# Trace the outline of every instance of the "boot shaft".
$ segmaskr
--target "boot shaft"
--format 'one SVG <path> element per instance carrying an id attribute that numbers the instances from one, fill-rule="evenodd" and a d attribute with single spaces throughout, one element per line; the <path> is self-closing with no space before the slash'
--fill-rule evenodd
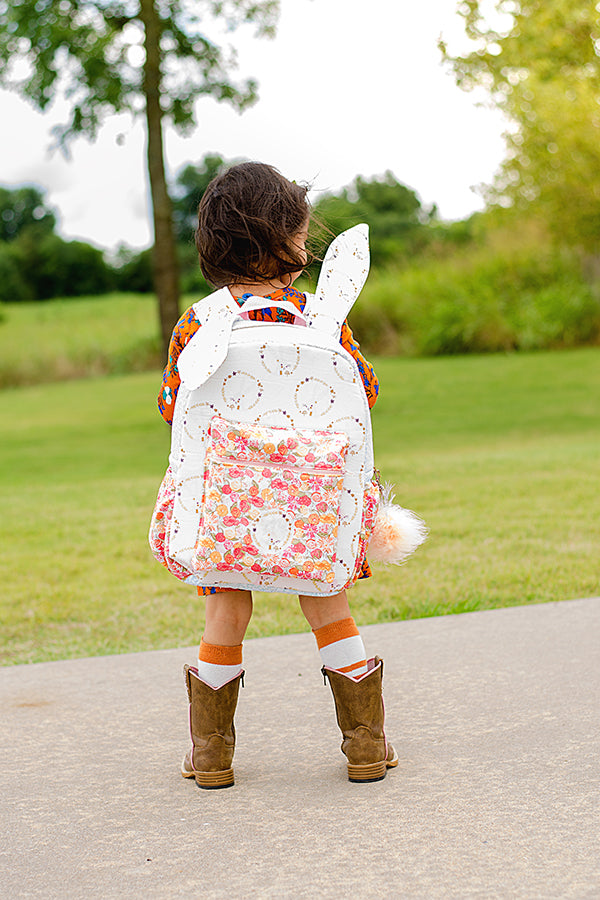
<path id="1" fill-rule="evenodd" d="M 237 706 L 240 684 L 243 680 L 244 675 L 243 671 L 217 690 L 199 678 L 197 668 L 186 665 L 184 671 L 190 707 L 190 722 L 192 733 L 201 735 L 218 733 L 223 734 L 229 734 L 232 730 L 235 711 Z"/>
<path id="2" fill-rule="evenodd" d="M 184 670 L 190 705 L 190 729 L 193 747 L 188 757 L 189 765 L 184 760 L 184 775 L 194 773 L 199 786 L 211 788 L 233 785 L 233 771 L 231 767 L 235 749 L 235 735 L 234 716 L 237 704 L 240 683 L 243 679 L 243 671 L 230 681 L 221 687 L 216 689 L 198 677 L 197 669 L 185 665 Z"/>
<path id="3" fill-rule="evenodd" d="M 349 780 L 364 781 L 378 780 L 385 776 L 388 751 L 384 730 L 384 710 L 382 694 L 383 662 L 377 657 L 368 661 L 369 669 L 368 673 L 358 680 L 330 668 L 323 667 L 323 676 L 329 680 L 334 699 L 337 721 L 343 736 L 341 748 L 348 761 Z"/>
<path id="4" fill-rule="evenodd" d="M 369 660 L 370 670 L 358 680 L 324 666 L 322 670 L 324 675 L 329 681 L 334 699 L 338 724 L 344 734 L 366 726 L 377 739 L 383 738 L 384 712 L 382 693 L 383 669 L 383 661 L 377 657 Z"/>

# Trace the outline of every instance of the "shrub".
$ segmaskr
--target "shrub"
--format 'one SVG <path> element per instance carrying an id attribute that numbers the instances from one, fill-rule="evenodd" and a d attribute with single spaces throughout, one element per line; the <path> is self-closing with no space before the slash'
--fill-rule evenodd
<path id="1" fill-rule="evenodd" d="M 31 286 L 27 282 L 23 276 L 23 268 L 20 264 L 19 256 L 15 251 L 14 244 L 0 243 L 0 302 L 21 302 L 33 299 Z"/>
<path id="2" fill-rule="evenodd" d="M 183 294 L 192 294 L 200 296 L 208 295 L 212 289 L 205 280 L 200 269 L 198 257 L 198 253 L 195 246 L 192 242 L 188 242 L 178 245 L 178 255 L 180 268 L 181 288 Z"/>
<path id="3" fill-rule="evenodd" d="M 566 280 L 562 283 L 551 284 L 528 296 L 523 296 L 521 300 L 509 314 L 512 319 L 518 338 L 518 349 L 529 350 L 558 347 L 572 347 L 597 341 L 600 334 L 600 298 L 588 285 Z"/>
<path id="4" fill-rule="evenodd" d="M 486 248 L 458 258 L 428 261 L 410 269 L 371 273 L 361 302 L 351 315 L 351 324 L 368 352 L 399 352 L 414 355 L 435 355 L 564 347 L 596 342 L 600 336 L 600 299 L 594 289 L 584 281 L 577 258 L 533 248 L 518 254 Z"/>
<path id="5" fill-rule="evenodd" d="M 117 289 L 124 292 L 143 293 L 154 293 L 152 262 L 152 248 L 136 252 L 123 247 L 118 251 L 114 273 Z M 191 240 L 178 245 L 177 249 L 180 275 L 180 286 L 182 294 L 195 294 L 201 296 L 210 293 L 211 289 L 203 277 L 199 266 L 197 250 Z"/>
<path id="6" fill-rule="evenodd" d="M 150 293 L 154 292 L 153 277 L 152 248 L 136 252 L 123 247 L 118 251 L 116 266 L 113 271 L 116 284 L 119 291 L 138 293 Z"/>
<path id="7" fill-rule="evenodd" d="M 114 283 L 112 273 L 105 261 L 102 251 L 86 243 L 78 241 L 65 241 L 53 233 L 43 233 L 32 227 L 24 231 L 11 244 L 11 249 L 29 293 L 29 298 L 36 300 L 43 300 L 55 297 L 66 297 L 103 294 L 112 289 Z"/>

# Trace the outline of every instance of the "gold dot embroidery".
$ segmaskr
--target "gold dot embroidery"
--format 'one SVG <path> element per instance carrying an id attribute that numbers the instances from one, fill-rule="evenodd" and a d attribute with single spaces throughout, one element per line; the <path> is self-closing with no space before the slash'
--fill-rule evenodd
<path id="1" fill-rule="evenodd" d="M 336 562 L 336 566 L 338 566 L 343 569 L 348 579 L 352 576 L 352 570 L 349 565 L 342 560 L 338 559 Z"/>
<path id="2" fill-rule="evenodd" d="M 313 414 L 322 415 L 326 412 L 327 408 L 335 402 L 336 397 L 336 393 L 334 389 L 322 379 L 310 377 L 306 377 L 297 385 L 294 395 L 294 400 L 296 408 L 302 415 L 312 416 Z M 319 386 L 319 391 L 314 399 L 303 401 L 302 394 L 306 386 L 314 383 Z"/>
<path id="3" fill-rule="evenodd" d="M 353 491 L 348 488 L 345 488 L 343 493 L 349 497 L 352 503 L 352 512 L 346 515 L 342 518 L 340 518 L 341 523 L 345 525 L 349 524 L 354 518 L 357 514 L 359 509 L 359 500 L 357 494 Z"/>
<path id="4" fill-rule="evenodd" d="M 280 409 L 271 409 L 262 413 L 253 420 L 253 424 L 267 424 L 276 427 L 283 417 L 288 420 L 291 425 L 294 425 L 292 416 L 285 411 Z"/>
<path id="5" fill-rule="evenodd" d="M 242 409 L 250 410 L 258 404 L 263 395 L 264 387 L 262 383 L 259 379 L 247 372 L 242 371 L 238 372 L 233 372 L 225 378 L 221 390 L 222 397 L 225 404 L 229 409 L 238 411 Z M 254 393 L 254 399 L 250 394 L 251 389 Z"/>
<path id="6" fill-rule="evenodd" d="M 205 437 L 204 432 L 204 422 L 200 421 L 196 427 L 196 433 L 194 434 L 189 431 L 187 424 L 188 417 L 190 412 L 199 410 L 204 408 L 214 412 L 215 408 L 214 404 L 207 402 L 199 402 L 201 403 L 196 403 L 190 406 L 187 412 L 183 425 L 183 430 L 184 432 L 190 440 L 204 440 Z"/>
<path id="7" fill-rule="evenodd" d="M 349 455 L 355 455 L 359 453 L 363 450 L 366 440 L 366 427 L 359 419 L 353 416 L 345 416 L 330 421 L 325 428 L 336 431 L 341 430 L 348 434 L 351 442 L 349 446 Z M 343 428 L 340 423 L 349 423 Z M 357 440 L 357 431 L 360 431 L 360 436 Z"/>
<path id="8" fill-rule="evenodd" d="M 294 361 L 282 360 L 277 357 L 268 361 L 269 352 L 272 348 L 266 343 L 259 348 L 259 354 L 262 366 L 268 373 L 286 377 L 294 374 L 300 362 L 301 351 L 299 346 L 295 346 L 296 357 Z"/>
<path id="9" fill-rule="evenodd" d="M 356 374 L 353 367 L 345 364 L 345 361 L 341 363 L 338 359 L 334 358 L 332 361 L 334 374 L 342 381 L 348 384 L 357 384 L 357 379 Z"/>
<path id="10" fill-rule="evenodd" d="M 197 512 L 198 510 L 199 499 L 194 490 L 194 485 L 184 493 L 183 490 L 178 490 L 177 495 L 179 502 L 179 506 L 187 513 Z M 203 483 L 204 477 L 203 472 L 202 474 L 190 476 L 184 479 L 181 484 L 182 489 L 184 485 L 188 485 L 194 481 L 199 481 Z M 186 503 L 191 505 L 186 505 Z"/>

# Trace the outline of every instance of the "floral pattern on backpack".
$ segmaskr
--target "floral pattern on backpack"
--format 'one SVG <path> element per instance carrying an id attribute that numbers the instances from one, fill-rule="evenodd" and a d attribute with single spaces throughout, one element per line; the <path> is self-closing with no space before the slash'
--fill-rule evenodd
<path id="1" fill-rule="evenodd" d="M 358 550 L 354 570 L 352 576 L 344 587 L 349 588 L 357 581 L 366 558 L 367 550 L 374 527 L 380 499 L 380 491 L 379 474 L 377 474 L 369 483 L 365 489 L 363 497 L 363 505 L 361 525 L 359 536 Z"/>
<path id="2" fill-rule="evenodd" d="M 340 503 L 349 438 L 344 433 L 233 423 L 216 415 L 211 421 L 209 446 L 206 456 L 201 521 L 193 562 L 194 571 L 242 572 L 248 570 L 257 574 L 284 575 L 325 583 L 333 582 Z"/>
<path id="3" fill-rule="evenodd" d="M 168 550 L 168 535 L 172 519 L 175 494 L 175 484 L 171 468 L 169 466 L 160 486 L 151 522 L 149 534 L 149 543 L 154 557 L 174 575 L 179 579 L 185 581 L 190 577 L 190 572 L 175 560 L 170 557 Z"/>

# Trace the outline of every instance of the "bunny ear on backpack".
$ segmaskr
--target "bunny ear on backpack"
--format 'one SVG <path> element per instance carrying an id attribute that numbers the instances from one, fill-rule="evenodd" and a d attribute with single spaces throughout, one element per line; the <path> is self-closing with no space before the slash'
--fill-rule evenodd
<path id="1" fill-rule="evenodd" d="M 182 383 L 188 390 L 194 390 L 210 378 L 225 360 L 228 350 L 234 321 L 239 314 L 240 308 L 227 287 L 221 289 L 194 305 L 194 310 L 202 326 L 191 338 L 178 357 L 177 366 Z"/>
<path id="2" fill-rule="evenodd" d="M 308 299 L 305 314 L 309 326 L 333 335 L 339 339 L 342 325 L 365 283 L 369 270 L 370 260 L 368 235 L 369 231 L 367 224 L 359 224 L 337 236 L 330 245 L 324 259 L 314 295 L 307 295 Z"/>

